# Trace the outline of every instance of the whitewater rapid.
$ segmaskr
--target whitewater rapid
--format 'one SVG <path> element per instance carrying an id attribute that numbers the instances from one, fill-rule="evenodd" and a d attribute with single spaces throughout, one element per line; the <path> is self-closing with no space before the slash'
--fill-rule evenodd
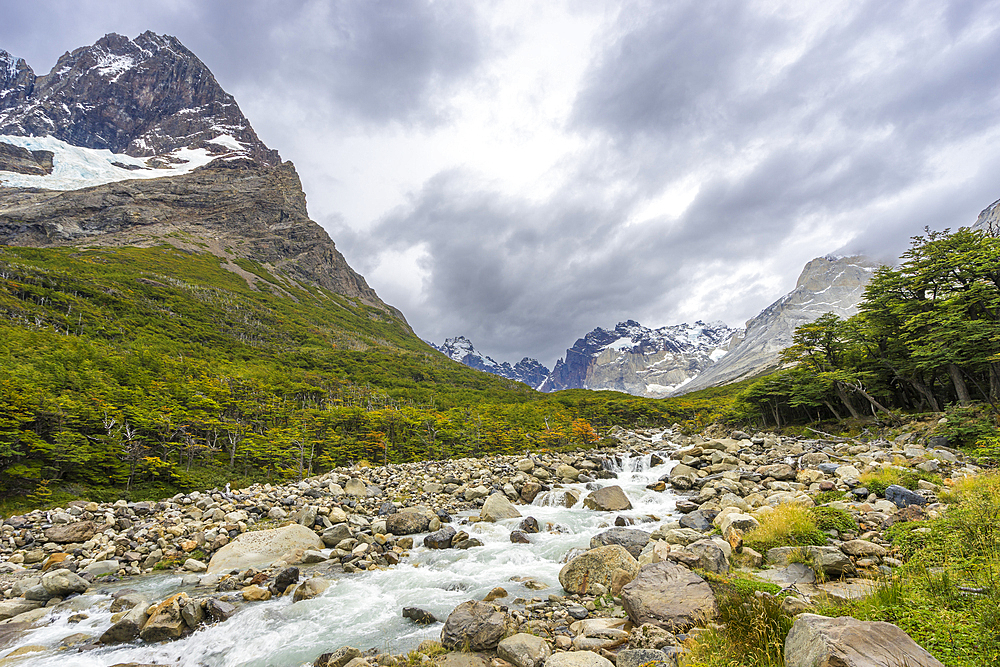
<path id="1" fill-rule="evenodd" d="M 618 515 L 633 519 L 639 528 L 650 532 L 664 522 L 676 519 L 674 493 L 652 491 L 645 488 L 670 471 L 676 461 L 650 466 L 650 454 L 640 457 L 624 457 L 609 465 L 619 478 L 563 486 L 580 491 L 581 498 L 571 509 L 551 503 L 558 490 L 541 494 L 532 505 L 516 507 L 523 515 L 536 517 L 543 532 L 528 536 L 532 544 L 511 544 L 509 534 L 523 519 L 513 519 L 495 523 L 461 524 L 462 516 L 456 516 L 451 524 L 483 542 L 484 546 L 468 549 L 429 550 L 422 546 L 423 535 L 416 535 L 411 556 L 392 569 L 341 574 L 320 597 L 292 604 L 291 596 L 245 605 L 230 620 L 201 628 L 183 639 L 159 644 L 134 643 L 79 652 L 74 648 L 57 650 L 61 640 L 77 632 L 99 637 L 111 624 L 110 602 L 113 586 L 102 587 L 99 595 L 81 596 L 71 610 L 55 613 L 44 626 L 32 630 L 0 652 L 0 659 L 21 647 L 44 646 L 46 650 L 25 655 L 22 661 L 11 663 L 44 667 L 97 667 L 130 662 L 163 664 L 184 667 L 295 667 L 312 664 L 317 656 L 345 645 L 399 655 L 415 648 L 425 639 L 439 639 L 441 624 L 421 626 L 401 617 L 403 607 L 420 607 L 443 621 L 454 607 L 467 600 L 480 599 L 499 585 L 510 594 L 498 602 L 516 608 L 515 598 L 546 600 L 550 594 L 564 594 L 557 579 L 563 557 L 574 548 L 588 549 L 591 537 L 611 526 Z M 192 586 L 182 586 L 181 577 L 173 575 L 152 575 L 125 580 L 116 586 L 148 593 L 155 601 L 184 590 L 194 597 L 200 592 Z M 618 484 L 632 501 L 633 510 L 612 513 L 592 511 L 583 507 L 583 499 L 595 488 Z M 549 586 L 542 590 L 530 590 L 512 578 L 530 577 Z M 665 453 L 673 449 L 673 443 L 654 438 L 653 446 Z M 84 610 L 88 618 L 71 624 L 70 618 Z M 300 566 L 303 580 L 309 577 L 309 566 Z"/>

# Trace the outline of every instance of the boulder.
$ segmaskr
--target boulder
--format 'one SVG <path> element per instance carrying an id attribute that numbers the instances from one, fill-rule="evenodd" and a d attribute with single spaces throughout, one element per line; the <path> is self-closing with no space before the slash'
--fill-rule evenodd
<path id="1" fill-rule="evenodd" d="M 865 540 L 857 539 L 844 542 L 840 546 L 841 551 L 851 556 L 860 557 L 876 557 L 881 558 L 886 556 L 887 552 L 885 548 L 881 546 Z"/>
<path id="2" fill-rule="evenodd" d="M 434 518 L 433 514 L 429 512 L 401 512 L 388 515 L 385 520 L 387 531 L 397 536 L 404 535 L 408 535 L 427 532 L 432 518 Z"/>
<path id="3" fill-rule="evenodd" d="M 528 504 L 532 503 L 537 495 L 543 490 L 543 486 L 537 482 L 526 482 L 522 487 L 520 493 L 521 500 Z"/>
<path id="4" fill-rule="evenodd" d="M 660 649 L 670 646 L 678 646 L 680 643 L 676 637 L 671 633 L 655 625 L 647 623 L 634 628 L 629 635 L 628 646 L 632 649 Z"/>
<path id="5" fill-rule="evenodd" d="M 499 642 L 497 649 L 497 656 L 518 667 L 539 667 L 553 654 L 547 642 L 540 637 L 524 633 L 518 633 Z"/>
<path id="6" fill-rule="evenodd" d="M 405 607 L 402 611 L 402 615 L 404 618 L 408 618 L 418 624 L 425 625 L 433 624 L 438 622 L 438 620 L 431 612 L 415 607 Z"/>
<path id="7" fill-rule="evenodd" d="M 699 558 L 699 568 L 717 574 L 726 574 L 729 570 L 729 564 L 727 556 L 723 549 L 716 543 L 712 540 L 706 539 L 701 539 L 685 547 Z"/>
<path id="8" fill-rule="evenodd" d="M 367 487 L 361 479 L 353 478 L 349 478 L 344 486 L 344 489 L 347 495 L 364 498 L 368 493 Z"/>
<path id="9" fill-rule="evenodd" d="M 82 543 L 94 536 L 97 530 L 96 524 L 91 521 L 84 521 L 80 522 L 54 526 L 44 531 L 46 541 L 60 544 L 71 543 Z"/>
<path id="10" fill-rule="evenodd" d="M 637 560 L 643 549 L 649 541 L 651 534 L 642 530 L 617 527 L 602 532 L 591 538 L 590 545 L 591 549 L 612 544 L 617 544 L 624 547 Z"/>
<path id="11" fill-rule="evenodd" d="M 487 498 L 480 512 L 480 520 L 492 522 L 521 517 L 521 513 L 513 506 L 504 494 L 500 493 L 494 493 Z"/>
<path id="12" fill-rule="evenodd" d="M 314 598 L 318 596 L 330 587 L 330 581 L 320 577 L 314 577 L 307 580 L 295 588 L 293 595 L 293 602 L 298 602 Z"/>
<path id="13" fill-rule="evenodd" d="M 569 594 L 594 594 L 601 590 L 594 586 L 602 586 L 605 592 L 610 591 L 616 571 L 623 570 L 632 578 L 638 571 L 638 561 L 621 545 L 609 545 L 592 549 L 571 559 L 559 572 L 559 582 Z"/>
<path id="14" fill-rule="evenodd" d="M 941 663 L 913 641 L 908 635 L 896 626 L 886 622 L 865 622 L 849 617 L 830 618 L 813 614 L 803 613 L 798 616 L 786 638 L 784 651 L 785 667 L 882 667 L 886 665 L 905 665 L 909 667 L 944 667 Z"/>
<path id="15" fill-rule="evenodd" d="M 45 589 L 54 597 L 65 597 L 73 593 L 82 593 L 88 588 L 89 584 L 85 579 L 68 570 L 55 570 L 42 576 L 41 582 Z"/>
<path id="16" fill-rule="evenodd" d="M 693 626 L 717 615 L 717 604 L 711 589 L 703 579 L 680 565 L 669 561 L 643 566 L 636 578 L 621 590 L 622 605 L 635 626 L 650 623 L 672 632 L 685 632 Z"/>
<path id="17" fill-rule="evenodd" d="M 922 495 L 898 485 L 891 485 L 885 489 L 885 499 L 893 503 L 899 508 L 904 508 L 913 505 L 923 506 L 928 502 Z"/>
<path id="18" fill-rule="evenodd" d="M 555 473 L 557 478 L 567 478 L 574 482 L 579 478 L 580 471 L 573 467 L 565 464 L 561 464 L 556 467 Z"/>
<path id="19" fill-rule="evenodd" d="M 511 620 L 507 613 L 489 603 L 474 601 L 467 601 L 457 606 L 448 617 L 441 632 L 441 644 L 447 648 L 468 648 L 474 651 L 493 649 L 508 632 Z"/>
<path id="20" fill-rule="evenodd" d="M 89 574 L 95 577 L 105 576 L 104 575 L 116 573 L 120 568 L 120 563 L 116 560 L 105 560 L 103 561 L 96 561 L 86 566 L 83 570 L 85 574 Z"/>
<path id="21" fill-rule="evenodd" d="M 243 533 L 217 551 L 212 557 L 207 570 L 209 574 L 224 573 L 233 570 L 245 570 L 251 568 L 263 569 L 269 566 L 293 549 L 316 550 L 324 548 L 323 541 L 310 529 L 298 524 L 291 524 L 281 528 Z"/>
<path id="22" fill-rule="evenodd" d="M 349 539 L 353 536 L 347 523 L 339 523 L 325 530 L 321 536 L 323 543 L 328 547 L 332 548 L 345 539 Z"/>
<path id="23" fill-rule="evenodd" d="M 228 602 L 209 597 L 205 604 L 205 610 L 210 617 L 216 621 L 224 621 L 231 617 L 237 610 L 236 606 Z"/>
<path id="24" fill-rule="evenodd" d="M 157 605 L 150 611 L 148 619 L 142 628 L 139 634 L 144 641 L 153 642 L 176 639 L 189 632 L 190 628 L 185 621 L 181 613 L 181 606 L 191 598 L 185 593 L 179 593 L 165 600 Z"/>
<path id="25" fill-rule="evenodd" d="M 641 667 L 645 665 L 648 667 L 677 667 L 677 654 L 673 652 L 668 653 L 661 650 L 653 649 L 627 649 L 618 652 L 616 658 L 616 667 Z"/>
<path id="26" fill-rule="evenodd" d="M 284 593 L 289 586 L 297 582 L 298 582 L 300 572 L 297 567 L 288 567 L 277 573 L 274 578 L 274 585 L 279 594 Z"/>
<path id="27" fill-rule="evenodd" d="M 586 650 L 581 651 L 565 652 L 554 654 L 545 661 L 544 667 L 614 667 L 614 663 L 592 651 Z"/>
<path id="28" fill-rule="evenodd" d="M 622 511 L 632 509 L 631 503 L 621 487 L 616 485 L 611 485 L 599 489 L 593 492 L 584 499 L 584 506 L 590 509 L 600 511 Z"/>
<path id="29" fill-rule="evenodd" d="M 710 531 L 713 527 L 712 521 L 708 518 L 702 510 L 697 510 L 682 516 L 679 522 L 681 527 L 697 531 L 703 533 Z"/>
<path id="30" fill-rule="evenodd" d="M 35 610 L 44 606 L 44 602 L 32 601 L 21 598 L 14 598 L 7 600 L 0 600 L 0 621 L 4 621 L 23 613 Z"/>
<path id="31" fill-rule="evenodd" d="M 140 631 L 148 618 L 147 610 L 150 602 L 146 598 L 132 599 L 133 605 L 124 616 L 100 636 L 99 642 L 103 644 L 115 644 L 129 642 L 139 637 Z"/>
<path id="32" fill-rule="evenodd" d="M 764 478 L 770 477 L 779 481 L 794 481 L 796 477 L 796 470 L 789 465 L 782 463 L 766 465 L 757 468 L 756 472 Z"/>
<path id="33" fill-rule="evenodd" d="M 342 647 L 333 652 L 321 655 L 314 663 L 314 667 L 344 667 L 353 660 L 362 657 L 362 653 L 357 649 L 352 647 Z"/>
<path id="34" fill-rule="evenodd" d="M 451 547 L 453 538 L 456 536 L 457 532 L 452 526 L 448 525 L 426 536 L 423 541 L 424 546 L 431 549 L 446 549 Z"/>

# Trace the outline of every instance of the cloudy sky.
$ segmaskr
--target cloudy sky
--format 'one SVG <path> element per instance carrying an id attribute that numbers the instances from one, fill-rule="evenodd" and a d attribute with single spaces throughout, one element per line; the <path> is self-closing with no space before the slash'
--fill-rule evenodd
<path id="1" fill-rule="evenodd" d="M 820 255 L 861 251 L 892 259 L 921 229 L 971 225 L 980 210 L 1000 197 L 1000 2 L 974 0 L 668 1 L 317 1 L 267 0 L 132 2 L 0 0 L 0 46 L 46 73 L 61 54 L 113 31 L 133 37 L 147 29 L 176 36 L 202 59 L 238 101 L 263 141 L 297 164 L 312 214 L 385 300 L 402 309 L 419 336 L 434 341 L 462 333 L 499 361 L 534 355 L 549 367 L 576 338 L 629 317 L 652 327 L 702 319 L 739 325 L 791 288 L 805 261 Z"/>

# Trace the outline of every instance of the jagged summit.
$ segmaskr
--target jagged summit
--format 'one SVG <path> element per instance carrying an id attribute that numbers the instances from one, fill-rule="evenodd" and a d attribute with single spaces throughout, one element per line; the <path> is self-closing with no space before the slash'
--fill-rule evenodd
<path id="1" fill-rule="evenodd" d="M 549 373 L 549 369 L 536 360 L 526 357 L 512 366 L 509 362 L 498 363 L 490 357 L 482 354 L 476 350 L 472 342 L 464 336 L 459 336 L 446 339 L 443 344 L 439 346 L 431 342 L 427 343 L 453 360 L 475 369 L 524 383 L 536 389 L 545 381 Z"/>
<path id="2" fill-rule="evenodd" d="M 596 328 L 569 348 L 564 359 L 560 359 L 542 387 L 543 392 L 575 388 L 608 389 L 644 396 L 663 397 L 686 383 L 725 354 L 741 334 L 741 330 L 730 328 L 722 322 L 707 323 L 699 321 L 652 329 L 643 326 L 632 319 L 618 324 L 614 329 Z"/>
<path id="3" fill-rule="evenodd" d="M 996 236 L 1000 236 L 1000 199 L 982 211 L 971 229 L 981 230 L 990 235 Z"/>
<path id="4" fill-rule="evenodd" d="M 279 154 L 262 143 L 232 96 L 224 91 L 206 65 L 174 37 L 147 32 L 133 39 L 112 33 L 89 45 L 64 54 L 46 76 L 36 76 L 24 60 L 0 51 L 0 141 L 29 150 L 43 149 L 55 152 L 57 169 L 65 151 L 77 162 L 99 161 L 99 157 L 82 151 L 108 151 L 105 161 L 121 171 L 117 178 L 100 177 L 55 187 L 64 189 L 145 176 L 170 175 L 170 168 L 182 165 L 200 166 L 214 159 L 249 159 L 262 166 L 277 166 L 282 162 Z M 14 180 L 8 185 L 35 185 Z M 85 165 L 92 172 L 97 166 Z"/>

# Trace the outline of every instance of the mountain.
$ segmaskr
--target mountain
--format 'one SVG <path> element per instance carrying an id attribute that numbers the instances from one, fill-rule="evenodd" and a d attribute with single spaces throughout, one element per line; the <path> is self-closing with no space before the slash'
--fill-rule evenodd
<path id="1" fill-rule="evenodd" d="M 868 282 L 880 263 L 865 256 L 847 257 L 821 257 L 808 262 L 799 277 L 794 289 L 747 322 L 744 335 L 728 354 L 676 393 L 683 393 L 734 382 L 761 374 L 777 367 L 781 351 L 791 344 L 794 331 L 800 325 L 814 320 L 830 311 L 843 318 L 854 315 Z"/>
<path id="2" fill-rule="evenodd" d="M 996 236 L 1000 235 L 1000 199 L 982 211 L 971 229 L 982 230 L 991 235 Z"/>
<path id="3" fill-rule="evenodd" d="M 547 378 L 550 371 L 536 360 L 526 357 L 512 366 L 507 362 L 498 363 L 490 357 L 483 355 L 477 351 L 471 341 L 462 335 L 457 337 L 446 339 L 441 346 L 429 343 L 433 347 L 453 360 L 474 369 L 527 384 L 533 388 L 538 389 Z"/>
<path id="4" fill-rule="evenodd" d="M 201 151 L 216 157 L 246 156 L 263 166 L 275 166 L 281 162 L 278 152 L 270 149 L 259 139 L 232 96 L 224 91 L 207 67 L 174 37 L 146 32 L 134 39 L 115 34 L 106 35 L 94 44 L 62 55 L 48 75 L 37 77 L 25 61 L 0 50 L 0 135 L 51 137 L 77 147 L 107 150 L 115 154 L 148 159 L 146 168 L 186 158 L 185 152 Z"/>
<path id="5" fill-rule="evenodd" d="M 731 328 L 720 322 L 708 324 L 700 321 L 655 329 L 646 328 L 631 319 L 610 330 L 599 328 L 593 330 L 567 350 L 565 358 L 559 360 L 540 390 L 545 391 L 580 388 L 613 390 L 648 397 L 663 397 L 687 383 L 726 354 L 740 338 L 743 331 Z"/>

